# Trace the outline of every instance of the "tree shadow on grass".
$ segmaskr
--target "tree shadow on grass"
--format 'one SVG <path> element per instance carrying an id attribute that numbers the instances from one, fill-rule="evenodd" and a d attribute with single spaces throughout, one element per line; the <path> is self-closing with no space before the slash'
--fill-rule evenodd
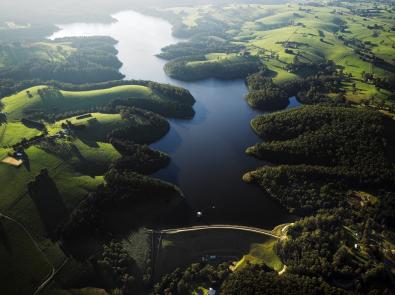
<path id="1" fill-rule="evenodd" d="M 108 165 L 104 165 L 101 163 L 87 160 L 84 156 L 80 151 L 77 146 L 73 145 L 72 146 L 72 151 L 73 155 L 77 157 L 79 161 L 75 164 L 73 165 L 76 170 L 81 173 L 93 177 L 100 175 L 104 175 L 107 171 L 108 169 Z"/>
<path id="2" fill-rule="evenodd" d="M 99 147 L 98 143 L 87 135 L 85 135 L 77 131 L 75 134 L 78 139 L 83 143 L 88 146 L 92 148 L 99 148 Z"/>
<path id="3" fill-rule="evenodd" d="M 334 43 L 328 42 L 330 41 L 322 40 L 321 42 L 326 44 L 331 45 L 332 45 L 333 47 Z"/>
<path id="4" fill-rule="evenodd" d="M 3 221 L 0 217 L 0 244 L 2 244 L 10 255 L 13 253 L 12 248 L 10 244 L 6 230 L 4 227 L 3 222 Z"/>
<path id="5" fill-rule="evenodd" d="M 51 178 L 48 173 L 48 172 L 45 168 L 36 178 L 36 179 L 28 184 L 28 191 L 36 207 L 47 232 L 48 236 L 53 240 L 55 240 L 55 233 L 58 226 L 64 222 L 68 217 L 69 213 L 65 205 L 57 187 L 55 182 Z"/>
<path id="6" fill-rule="evenodd" d="M 28 156 L 25 151 L 21 151 L 22 156 L 23 164 L 27 171 L 30 172 L 31 170 L 30 160 Z"/>
<path id="7" fill-rule="evenodd" d="M 274 71 L 270 69 L 266 69 L 265 74 L 264 73 L 265 77 L 270 78 L 275 78 L 277 76 L 277 72 Z"/>
<path id="8" fill-rule="evenodd" d="M 71 144 L 71 150 L 74 156 L 75 155 L 81 162 L 85 161 L 85 158 L 84 157 L 78 148 L 78 147 L 73 144 L 72 146 Z"/>

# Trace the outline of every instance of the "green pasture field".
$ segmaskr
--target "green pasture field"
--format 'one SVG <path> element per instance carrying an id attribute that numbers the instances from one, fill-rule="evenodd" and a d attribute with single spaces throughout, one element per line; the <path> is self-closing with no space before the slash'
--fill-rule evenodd
<path id="1" fill-rule="evenodd" d="M 221 54 L 213 53 L 206 56 L 206 60 L 200 61 L 191 61 L 186 64 L 186 67 L 192 68 L 197 68 L 205 64 L 210 63 L 219 63 L 217 64 L 226 63 L 242 63 L 246 58 L 242 56 L 238 56 L 235 54 Z"/>
<path id="2" fill-rule="evenodd" d="M 37 91 L 49 88 L 46 86 L 37 86 L 27 89 L 16 94 L 5 98 L 2 101 L 4 107 L 2 111 L 6 113 L 9 120 L 14 120 L 21 119 L 27 110 L 35 109 L 39 109 L 49 113 L 61 113 L 69 111 L 91 108 L 108 104 L 111 100 L 124 98 L 135 99 L 160 100 L 161 98 L 153 93 L 151 89 L 147 87 L 138 85 L 123 85 L 104 89 L 88 91 L 57 91 L 56 89 L 45 95 L 40 95 Z M 28 93 L 30 93 L 30 98 Z"/>
<path id="3" fill-rule="evenodd" d="M 42 134 L 43 133 L 39 130 L 34 128 L 30 128 L 19 122 L 11 122 L 6 124 L 0 125 L 0 147 L 8 147 L 18 143 L 23 139 L 29 139 Z"/>
<path id="4" fill-rule="evenodd" d="M 308 73 L 291 73 L 285 70 L 285 66 L 293 63 L 296 55 L 301 62 L 308 63 L 319 63 L 330 59 L 343 68 L 343 72 L 352 75 L 352 82 L 344 86 L 346 99 L 358 103 L 365 99 L 375 98 L 385 100 L 392 94 L 388 91 L 376 88 L 372 83 L 363 81 L 362 76 L 363 72 L 373 74 L 377 77 L 386 78 L 395 76 L 395 33 L 392 29 L 395 23 L 387 8 L 374 16 L 366 17 L 360 16 L 347 7 L 333 6 L 314 6 L 304 3 L 289 3 L 276 5 L 236 4 L 224 6 L 179 7 L 171 9 L 188 27 L 196 27 L 198 21 L 213 20 L 230 28 L 226 32 L 230 42 L 244 45 L 251 54 L 260 56 L 264 64 L 275 73 L 273 78 L 278 84 L 302 78 Z M 375 66 L 371 62 L 362 60 L 355 51 L 355 47 L 351 44 L 344 43 L 342 39 L 349 41 L 355 39 L 367 45 L 370 51 L 379 58 L 383 59 L 389 66 Z M 353 9 L 368 8 L 373 8 L 374 4 L 365 3 L 357 4 L 347 3 Z M 226 53 L 213 53 L 206 56 L 207 60 L 222 60 Z M 292 53 L 285 53 L 286 44 L 291 44 Z M 188 66 L 198 65 L 203 62 L 191 62 Z M 352 83 L 356 83 L 357 91 L 353 91 Z"/>
<path id="5" fill-rule="evenodd" d="M 51 267 L 41 252 L 37 248 L 34 243 L 25 231 L 16 223 L 0 217 L 0 259 L 1 263 L 0 274 L 2 278 L 2 283 L 1 288 L 2 294 L 33 294 L 35 290 L 49 275 L 51 271 Z"/>
<path id="6" fill-rule="evenodd" d="M 109 166 L 111 162 L 120 157 L 120 155 L 111 144 L 99 142 L 84 142 L 78 139 L 72 141 L 79 155 L 74 155 L 68 160 L 63 159 L 57 155 L 53 154 L 35 146 L 30 147 L 25 151 L 28 159 L 29 167 L 23 166 L 18 168 L 2 163 L 0 165 L 0 185 L 2 188 L 2 197 L 0 200 L 0 208 L 4 210 L 26 193 L 26 189 L 27 183 L 33 179 L 41 170 L 46 168 L 54 178 L 58 178 L 63 180 L 58 185 L 65 187 L 64 193 L 78 199 L 80 195 L 86 193 L 85 187 L 92 188 L 102 181 L 101 174 L 94 171 L 78 171 L 83 168 L 90 167 L 101 167 L 100 171 L 105 167 Z M 68 188 L 74 186 L 73 191 L 68 191 Z M 93 177 L 99 175 L 99 181 Z M 83 174 L 88 172 L 92 177 Z"/>
<path id="7" fill-rule="evenodd" d="M 83 140 L 94 141 L 103 141 L 107 140 L 106 135 L 112 130 L 123 127 L 127 125 L 126 121 L 122 119 L 120 114 L 111 114 L 93 113 L 89 113 L 87 117 L 82 119 L 78 119 L 80 116 L 73 117 L 58 121 L 54 124 L 48 126 L 48 131 L 50 135 L 58 132 L 63 129 L 61 124 L 65 124 L 67 120 L 76 126 L 86 126 L 82 130 L 76 132 L 77 137 Z"/>
<path id="8" fill-rule="evenodd" d="M 103 176 L 88 176 L 85 171 L 79 172 L 80 168 L 97 167 L 98 163 L 108 167 L 109 163 L 119 155 L 110 144 L 98 143 L 98 147 L 90 147 L 77 140 L 75 144 L 81 153 L 84 161 L 74 158 L 67 162 L 60 158 L 36 147 L 31 147 L 26 150 L 30 164 L 30 171 L 24 166 L 17 168 L 4 164 L 0 164 L 0 185 L 1 189 L 0 211 L 22 223 L 37 242 L 49 260 L 57 267 L 61 265 L 65 257 L 57 244 L 53 243 L 49 236 L 48 223 L 54 228 L 61 222 L 55 215 L 48 213 L 60 211 L 69 214 L 89 192 L 93 191 L 104 182 Z M 48 204 L 51 208 L 43 207 L 34 201 L 27 191 L 27 183 L 31 181 L 40 173 L 41 169 L 48 169 L 49 175 L 55 184 L 60 197 L 54 201 L 52 194 L 42 196 L 48 199 Z M 13 261 L 13 265 L 17 270 L 19 279 L 9 281 L 13 282 L 18 281 L 21 288 L 30 288 L 31 280 L 24 280 L 24 270 L 34 276 L 45 266 L 41 262 L 39 268 L 33 264 L 36 255 L 29 249 L 30 253 L 25 253 L 26 262 L 18 259 Z M 15 243 L 22 245 L 27 248 L 29 244 L 23 241 L 23 236 L 15 236 Z M 10 234 L 17 235 L 16 231 L 12 230 Z M 14 245 L 11 251 L 18 251 Z M 19 294 L 26 294 L 30 292 L 22 292 Z M 92 162 L 96 165 L 88 165 Z M 0 257 L 4 253 L 0 251 Z"/>

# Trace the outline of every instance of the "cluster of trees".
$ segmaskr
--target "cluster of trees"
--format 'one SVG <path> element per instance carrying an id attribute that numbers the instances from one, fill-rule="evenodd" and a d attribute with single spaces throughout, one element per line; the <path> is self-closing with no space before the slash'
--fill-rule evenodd
<path id="1" fill-rule="evenodd" d="M 73 155 L 76 155 L 77 148 L 71 143 L 70 142 L 65 140 L 59 139 L 46 138 L 41 141 L 38 146 L 42 149 L 47 152 L 55 155 L 62 159 L 66 160 L 70 159 Z"/>
<path id="2" fill-rule="evenodd" d="M 244 47 L 241 45 L 231 43 L 225 39 L 217 36 L 213 36 L 197 35 L 189 40 L 188 42 L 182 42 L 162 48 L 162 52 L 158 56 L 167 60 L 185 57 L 202 56 L 206 54 L 214 52 L 219 53 L 237 53 L 241 51 Z"/>
<path id="3" fill-rule="evenodd" d="M 51 86 L 49 86 L 44 88 L 38 89 L 37 93 L 44 102 L 48 102 L 49 103 L 50 101 L 59 100 L 63 99 L 63 95 L 59 89 Z M 29 92 L 28 95 L 31 95 Z"/>
<path id="4" fill-rule="evenodd" d="M 122 294 L 126 295 L 130 294 L 134 294 L 137 285 L 135 277 L 132 274 L 135 263 L 134 259 L 130 256 L 121 243 L 115 241 L 111 241 L 103 246 L 103 250 L 100 256 L 95 262 L 96 267 L 102 282 L 107 290 L 116 290 Z"/>
<path id="5" fill-rule="evenodd" d="M 209 78 L 226 79 L 231 79 L 244 78 L 256 72 L 260 69 L 261 64 L 258 58 L 253 56 L 247 56 L 231 59 L 227 59 L 216 61 L 207 61 L 204 56 L 199 57 L 190 57 L 174 59 L 166 64 L 164 69 L 165 69 L 166 74 L 175 79 L 186 81 L 195 81 Z"/>
<path id="6" fill-rule="evenodd" d="M 335 64 L 331 60 L 323 63 L 311 65 L 310 68 L 313 74 L 305 77 L 290 81 L 284 82 L 280 85 L 275 84 L 272 79 L 273 73 L 263 65 L 260 71 L 247 77 L 246 81 L 249 91 L 247 98 L 249 105 L 266 111 L 271 111 L 280 110 L 286 108 L 289 103 L 289 97 L 293 96 L 297 96 L 298 100 L 305 104 L 327 103 L 328 104 L 340 104 L 345 103 L 344 94 L 341 90 L 341 86 L 343 82 L 349 79 L 349 77 L 338 71 Z M 332 95 L 337 93 L 337 96 Z M 331 94 L 330 98 L 328 94 Z"/>
<path id="7" fill-rule="evenodd" d="M 351 174 L 359 175 L 359 182 L 367 184 L 382 184 L 391 183 L 394 173 L 391 160 L 388 156 L 388 130 L 393 130 L 394 126 L 387 117 L 376 111 L 364 110 L 348 107 L 333 107 L 316 105 L 259 117 L 253 120 L 252 124 L 255 131 L 268 142 L 258 144 L 247 151 L 260 158 L 268 159 L 273 162 L 287 164 L 305 164 L 339 168 L 339 175 L 343 174 L 341 170 L 345 168 Z"/>
<path id="8" fill-rule="evenodd" d="M 174 101 L 165 99 L 161 99 L 153 100 L 155 99 L 135 98 L 128 99 L 114 99 L 109 105 L 113 107 L 120 106 L 130 107 L 134 107 L 148 110 L 158 114 L 166 117 L 170 117 L 186 119 L 192 118 L 194 116 L 195 112 L 191 104 L 185 103 L 181 103 Z"/>
<path id="9" fill-rule="evenodd" d="M 255 130 L 266 142 L 258 144 L 246 151 L 257 157 L 282 165 L 273 167 L 263 167 L 249 174 L 245 179 L 250 182 L 256 182 L 292 212 L 305 216 L 313 213 L 320 209 L 345 206 L 345 192 L 350 188 L 362 186 L 369 188 L 380 188 L 393 189 L 394 178 L 395 174 L 391 158 L 389 156 L 392 144 L 389 135 L 394 128 L 392 123 L 383 115 L 377 112 L 352 108 L 321 106 L 317 105 L 259 117 L 254 120 L 252 124 Z"/>
<path id="10" fill-rule="evenodd" d="M 170 157 L 166 154 L 162 153 L 162 152 L 150 149 L 147 145 L 141 145 L 128 141 L 123 141 L 119 139 L 112 139 L 111 143 L 123 157 L 113 163 L 114 168 L 119 171 L 131 170 L 137 173 L 146 174 L 148 175 L 165 167 L 170 163 Z"/>
<path id="11" fill-rule="evenodd" d="M 198 287 L 212 288 L 219 294 L 235 295 L 238 294 L 347 294 L 342 290 L 331 286 L 321 278 L 317 277 L 311 277 L 303 275 L 293 274 L 287 272 L 280 277 L 276 272 L 264 265 L 249 265 L 241 270 L 231 273 L 229 269 L 229 264 L 225 263 L 215 266 L 207 265 L 199 263 L 195 263 L 185 269 L 176 269 L 173 273 L 165 275 L 158 284 L 154 287 L 153 294 L 178 295 L 185 295 L 194 293 L 198 293 Z"/>
<path id="12" fill-rule="evenodd" d="M 320 166 L 292 165 L 282 165 L 271 167 L 264 167 L 248 174 L 248 178 L 244 177 L 246 181 L 259 184 L 270 196 L 277 200 L 292 213 L 301 216 L 306 216 L 323 209 L 328 209 L 347 205 L 347 200 L 344 193 L 347 189 L 344 183 L 344 177 L 351 178 L 349 174 L 339 175 L 339 171 Z"/>
<path id="13" fill-rule="evenodd" d="M 43 120 L 47 122 L 53 123 L 60 120 L 81 115 L 88 113 L 95 113 L 95 112 L 111 114 L 118 113 L 121 108 L 138 108 L 153 112 L 162 116 L 168 117 L 185 118 L 193 117 L 194 113 L 192 105 L 173 102 L 165 100 L 156 100 L 138 99 L 132 98 L 134 99 L 115 99 L 108 104 L 103 106 L 99 106 L 68 111 L 61 113 L 52 113 L 40 108 L 28 109 L 24 110 L 24 118 L 31 120 Z"/>
<path id="14" fill-rule="evenodd" d="M 253 122 L 254 130 L 267 141 L 247 150 L 253 155 L 281 165 L 261 168 L 246 175 L 245 180 L 258 183 L 266 192 L 276 199 L 293 214 L 306 217 L 288 229 L 288 238 L 279 242 L 276 247 L 276 251 L 283 263 L 287 265 L 287 273 L 281 278 L 298 277 L 301 282 L 308 280 L 320 281 L 320 288 L 332 286 L 324 291 L 317 291 L 317 293 L 335 293 L 353 290 L 360 293 L 390 294 L 392 284 L 383 260 L 384 251 L 380 245 L 380 236 L 385 235 L 394 227 L 394 178 L 395 172 L 391 155 L 394 145 L 391 134 L 395 131 L 393 122 L 379 112 L 342 106 L 316 105 L 258 117 Z M 353 202 L 354 191 L 363 189 L 374 193 L 378 201 L 362 205 L 360 200 Z M 357 258 L 362 254 L 367 256 L 368 264 Z M 256 270 L 250 270 L 253 275 L 261 274 Z M 284 289 L 293 283 L 288 281 Z M 298 291 L 289 291 L 292 295 Z M 259 287 L 265 283 L 257 283 Z"/>
<path id="15" fill-rule="evenodd" d="M 351 76 L 343 73 L 342 69 L 339 69 L 333 61 L 324 61 L 326 62 L 310 64 L 308 68 L 311 73 L 302 78 L 284 82 L 281 86 L 282 89 L 287 92 L 289 96 L 296 95 L 301 102 L 305 104 L 313 104 L 326 102 L 333 103 L 344 103 L 344 95 L 342 91 L 342 83 L 349 81 Z M 307 69 L 304 65 L 298 65 L 305 70 Z M 333 97 L 333 94 L 337 94 L 337 97 Z M 332 94 L 329 99 L 328 94 Z"/>
<path id="16" fill-rule="evenodd" d="M 247 79 L 247 85 L 249 89 L 249 93 L 247 95 L 247 101 L 250 106 L 266 111 L 271 111 L 283 109 L 287 107 L 289 103 L 289 97 L 288 93 L 274 83 L 271 78 L 266 78 L 267 70 L 261 70 L 260 72 L 250 75 Z"/>
<path id="17" fill-rule="evenodd" d="M 390 75 L 385 77 L 381 77 L 373 74 L 362 71 L 361 76 L 364 81 L 365 82 L 374 84 L 378 89 L 382 88 L 390 91 L 394 91 L 395 89 L 394 84 L 395 80 L 395 76 L 394 75 Z"/>
<path id="18" fill-rule="evenodd" d="M 24 115 L 26 119 L 33 120 L 42 120 L 50 123 L 54 123 L 57 121 L 81 115 L 88 113 L 105 113 L 109 114 L 112 113 L 116 113 L 116 109 L 111 106 L 97 106 L 99 107 L 94 107 L 86 109 L 82 109 L 60 113 L 51 113 L 45 110 L 37 108 L 33 109 L 28 109 L 24 110 Z"/>
<path id="19" fill-rule="evenodd" d="M 323 63 L 307 62 L 303 61 L 300 57 L 299 54 L 295 53 L 292 49 L 285 49 L 285 52 L 289 54 L 295 54 L 292 63 L 286 65 L 285 68 L 287 71 L 300 74 L 303 76 L 310 76 L 316 73 L 318 73 L 323 69 L 325 69 L 327 61 Z"/>
<path id="20" fill-rule="evenodd" d="M 153 90 L 154 92 L 159 94 L 159 96 L 164 97 L 174 102 L 191 106 L 196 102 L 194 98 L 191 94 L 187 89 L 175 86 L 168 84 L 163 84 L 155 82 L 150 81 L 145 85 L 147 86 Z"/>
<path id="21" fill-rule="evenodd" d="M 14 81 L 16 80 L 0 78 L 0 99 L 4 97 L 9 96 L 18 92 L 36 85 L 40 85 L 40 81 L 36 79 L 30 80 Z M 0 109 L 2 105 L 0 100 Z"/>
<path id="22" fill-rule="evenodd" d="M 393 231 L 395 230 L 395 193 L 390 191 L 381 191 L 380 194 L 380 201 L 379 203 L 369 215 L 374 217 L 373 218 L 377 223 L 385 225 L 388 228 Z"/>
<path id="23" fill-rule="evenodd" d="M 25 149 L 32 145 L 37 143 L 47 136 L 47 130 L 45 130 L 40 134 L 35 136 L 28 139 L 24 138 L 19 142 L 13 145 L 12 147 L 14 150 Z"/>
<path id="24" fill-rule="evenodd" d="M 159 283 L 156 284 L 153 291 L 153 294 L 158 295 L 177 295 L 175 294 L 184 295 L 193 294 L 193 292 L 197 292 L 198 287 L 206 287 L 207 289 L 211 287 L 218 290 L 222 281 L 229 275 L 229 264 L 225 263 L 219 265 L 215 267 L 209 264 L 195 263 L 184 269 L 176 269 L 173 273 L 164 275 Z M 226 295 L 231 293 L 222 293 Z"/>
<path id="25" fill-rule="evenodd" d="M 227 294 L 231 295 L 242 294 L 298 294 L 302 295 L 307 294 L 346 294 L 346 292 L 340 289 L 331 286 L 319 277 L 310 277 L 287 272 L 280 276 L 275 272 L 264 265 L 258 266 L 248 266 L 242 270 L 231 274 L 227 280 L 222 285 L 220 294 Z"/>
<path id="26" fill-rule="evenodd" d="M 120 113 L 123 120 L 127 121 L 127 126 L 112 130 L 108 136 L 109 138 L 125 140 L 130 140 L 137 143 L 151 143 L 156 141 L 165 135 L 169 130 L 170 126 L 167 120 L 161 116 L 152 112 L 132 107 L 124 107 L 120 109 Z"/>
<path id="27" fill-rule="evenodd" d="M 350 233 L 346 230 L 346 226 L 350 226 L 354 227 L 358 221 L 364 220 L 364 224 L 365 232 L 372 231 L 365 218 L 357 218 L 348 210 L 338 209 L 330 212 L 320 213 L 314 216 L 307 217 L 297 222 L 288 232 L 290 239 L 282 241 L 277 244 L 276 251 L 283 261 L 288 267 L 289 272 L 294 274 L 312 277 L 320 277 L 332 285 L 348 290 L 354 290 L 355 292 L 365 294 L 370 292 L 378 294 L 390 294 L 392 283 L 383 263 L 380 260 L 380 254 L 373 252 L 369 241 L 363 237 L 369 233 L 362 235 L 359 247 L 364 246 L 369 256 L 370 263 L 366 263 L 356 258 L 359 250 L 354 248 L 354 243 L 359 242 L 350 236 Z M 354 214 L 362 216 L 359 213 Z"/>
<path id="28" fill-rule="evenodd" d="M 29 58 L 7 66 L 0 69 L 0 79 L 9 79 L 17 81 L 36 79 L 42 81 L 56 80 L 71 83 L 82 83 L 99 82 L 113 80 L 122 79 L 123 75 L 119 73 L 120 63 L 116 56 L 117 53 L 114 47 L 116 41 L 108 37 L 84 37 L 82 38 L 70 38 L 60 39 L 61 42 L 70 42 L 72 47 L 77 49 L 66 56 L 65 60 L 51 60 L 37 57 Z"/>
<path id="29" fill-rule="evenodd" d="M 69 219 L 59 231 L 59 236 L 67 245 L 71 245 L 80 239 L 85 239 L 89 237 L 106 237 L 110 233 L 114 231 L 122 231 L 123 228 L 129 230 L 133 227 L 137 226 L 150 216 L 156 213 L 151 212 L 144 217 L 138 215 L 134 216 L 135 212 L 131 209 L 136 208 L 145 203 L 162 201 L 169 203 L 176 199 L 181 201 L 182 199 L 179 191 L 174 185 L 133 172 L 129 171 L 119 171 L 113 168 L 105 174 L 105 184 L 98 187 L 96 191 L 88 195 L 80 205 L 74 210 Z"/>

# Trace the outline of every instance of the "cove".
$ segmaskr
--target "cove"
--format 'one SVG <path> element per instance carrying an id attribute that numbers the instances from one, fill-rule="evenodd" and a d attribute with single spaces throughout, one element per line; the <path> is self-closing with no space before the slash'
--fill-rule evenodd
<path id="1" fill-rule="evenodd" d="M 242 174 L 267 164 L 245 154 L 245 149 L 261 140 L 254 133 L 249 124 L 251 119 L 261 113 L 250 108 L 244 98 L 247 91 L 244 80 L 221 81 L 212 79 L 196 82 L 181 82 L 167 77 L 163 71 L 164 61 L 155 56 L 163 47 L 181 41 L 171 36 L 171 25 L 163 19 L 148 16 L 132 11 L 124 11 L 111 16 L 117 21 L 110 24 L 95 24 L 79 23 L 59 25 L 60 30 L 48 38 L 52 39 L 77 36 L 109 36 L 117 40 L 118 57 L 123 64 L 121 71 L 127 79 L 142 79 L 171 84 L 186 88 L 190 91 L 197 101 L 194 107 L 196 114 L 192 120 L 182 120 L 170 119 L 171 131 L 163 138 L 150 146 L 167 153 L 172 157 L 170 165 L 152 176 L 174 183 L 179 186 L 184 193 L 192 212 L 203 211 L 203 222 L 211 224 L 234 224 L 261 227 L 269 229 L 276 225 L 290 221 L 291 217 L 281 206 L 267 196 L 256 186 L 245 184 L 242 180 Z M 291 97 L 290 107 L 298 106 L 296 99 Z M 191 223 L 197 223 L 195 216 L 191 216 Z"/>

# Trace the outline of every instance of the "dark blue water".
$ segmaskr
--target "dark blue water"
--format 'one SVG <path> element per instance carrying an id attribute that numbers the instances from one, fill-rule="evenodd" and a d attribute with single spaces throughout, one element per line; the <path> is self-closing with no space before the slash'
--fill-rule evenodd
<path id="1" fill-rule="evenodd" d="M 188 88 L 198 101 L 195 107 L 196 115 L 191 121 L 171 120 L 171 129 L 168 135 L 158 142 L 152 145 L 153 148 L 166 152 L 171 155 L 172 160 L 170 166 L 153 175 L 181 186 L 191 206 L 195 211 L 203 211 L 205 222 L 214 223 L 241 224 L 270 227 L 289 220 L 288 214 L 276 203 L 264 195 L 260 188 L 242 182 L 242 175 L 267 163 L 265 163 L 245 154 L 246 148 L 261 141 L 252 130 L 249 123 L 259 112 L 250 108 L 244 99 L 247 90 L 243 81 L 228 81 L 209 80 L 196 83 L 180 84 L 184 87 Z M 299 105 L 296 99 L 292 97 L 290 107 Z"/>
<path id="2" fill-rule="evenodd" d="M 245 101 L 247 90 L 243 80 L 229 81 L 209 80 L 198 82 L 186 83 L 170 79 L 163 72 L 164 61 L 155 57 L 162 47 L 178 41 L 171 34 L 171 25 L 161 19 L 145 16 L 132 11 L 127 11 L 112 16 L 119 21 L 112 24 L 78 24 L 62 25 L 61 30 L 51 37 L 107 35 L 119 41 L 117 46 L 119 59 L 123 62 L 122 72 L 129 79 L 144 79 L 173 84 L 189 89 L 197 101 L 195 106 L 196 116 L 191 120 L 171 120 L 171 130 L 164 138 L 151 146 L 169 154 L 173 160 L 168 167 L 158 172 L 154 176 L 178 185 L 182 190 L 192 211 L 203 211 L 204 222 L 211 223 L 250 225 L 270 228 L 278 224 L 289 221 L 290 217 L 285 210 L 267 196 L 256 186 L 245 184 L 242 180 L 243 174 L 266 164 L 245 154 L 246 148 L 260 141 L 250 127 L 250 120 L 261 113 L 250 108 Z M 292 97 L 290 107 L 298 106 L 296 99 Z"/>

